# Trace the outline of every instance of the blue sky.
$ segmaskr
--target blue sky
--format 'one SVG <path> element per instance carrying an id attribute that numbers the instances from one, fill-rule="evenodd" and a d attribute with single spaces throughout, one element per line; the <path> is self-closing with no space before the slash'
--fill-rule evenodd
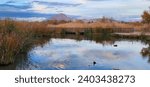
<path id="1" fill-rule="evenodd" d="M 140 16 L 144 10 L 147 10 L 150 5 L 150 0 L 1 0 L 0 3 L 0 18 L 9 17 L 10 17 L 22 20 L 22 19 L 31 20 L 43 20 L 48 19 L 52 16 L 59 13 L 63 13 L 69 15 L 77 16 L 80 18 L 99 18 L 104 16 L 113 18 L 119 20 L 129 21 L 140 20 Z"/>

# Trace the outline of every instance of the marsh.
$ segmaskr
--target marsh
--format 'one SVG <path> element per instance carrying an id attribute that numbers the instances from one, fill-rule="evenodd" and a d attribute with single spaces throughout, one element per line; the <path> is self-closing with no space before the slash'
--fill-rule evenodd
<path id="1" fill-rule="evenodd" d="M 45 43 L 39 45 L 35 45 L 28 53 L 26 56 L 21 56 L 17 58 L 15 63 L 8 66 L 1 66 L 0 69 L 5 69 L 34 70 L 115 70 L 113 69 L 122 70 L 149 70 L 150 68 L 150 61 L 149 56 L 142 56 L 141 52 L 143 48 L 148 48 L 149 44 L 142 41 L 143 40 L 129 39 L 117 39 L 113 38 L 95 37 L 89 38 L 81 36 L 76 37 L 74 36 L 68 36 L 64 37 L 60 36 L 62 37 L 54 37 L 50 39 Z"/>

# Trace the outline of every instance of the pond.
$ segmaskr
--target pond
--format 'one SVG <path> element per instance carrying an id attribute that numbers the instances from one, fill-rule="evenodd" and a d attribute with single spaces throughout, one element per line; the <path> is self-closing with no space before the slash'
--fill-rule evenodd
<path id="1" fill-rule="evenodd" d="M 7 66 L 0 67 L 0 69 L 5 69 L 34 70 L 150 70 L 150 61 L 149 56 L 143 56 L 141 55 L 141 51 L 143 48 L 147 48 L 149 45 L 145 43 L 140 40 L 128 40 L 124 39 L 110 40 L 105 40 L 99 41 L 86 39 L 81 38 L 83 39 L 78 40 L 74 38 L 51 38 L 49 41 L 42 45 L 39 45 L 32 48 L 28 53 L 28 55 L 24 56 L 23 55 L 18 58 L 16 63 L 11 65 Z"/>

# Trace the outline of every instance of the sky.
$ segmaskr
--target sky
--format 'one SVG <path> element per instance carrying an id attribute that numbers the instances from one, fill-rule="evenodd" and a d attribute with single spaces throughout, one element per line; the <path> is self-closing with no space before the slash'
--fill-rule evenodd
<path id="1" fill-rule="evenodd" d="M 6 18 L 4 17 L 14 18 L 20 20 L 33 20 L 31 21 L 37 20 L 37 21 L 49 19 L 54 15 L 56 14 L 63 13 L 69 15 L 73 17 L 91 19 L 96 18 L 100 18 L 104 16 L 106 17 L 113 18 L 117 20 L 126 21 L 134 21 L 139 20 L 141 19 L 141 15 L 145 9 L 147 11 L 150 5 L 150 0 L 1 0 L 0 3 L 0 18 Z"/>

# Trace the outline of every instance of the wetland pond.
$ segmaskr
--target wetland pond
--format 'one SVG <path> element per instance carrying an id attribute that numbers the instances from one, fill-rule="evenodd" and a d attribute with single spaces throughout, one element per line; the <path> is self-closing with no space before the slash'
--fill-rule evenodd
<path id="1" fill-rule="evenodd" d="M 123 70 L 150 70 L 150 60 L 149 56 L 142 56 L 141 51 L 144 48 L 148 48 L 149 46 L 150 45 L 145 43 L 140 40 L 120 39 L 111 40 L 113 39 L 107 39 L 103 38 L 102 40 L 98 38 L 94 39 L 80 38 L 60 38 L 56 37 L 58 38 L 52 38 L 44 44 L 35 46 L 30 50 L 26 56 L 20 55 L 20 57 L 16 59 L 15 63 L 7 66 L 1 66 L 0 69 L 5 69 L 34 70 L 112 70 L 116 69 Z"/>

